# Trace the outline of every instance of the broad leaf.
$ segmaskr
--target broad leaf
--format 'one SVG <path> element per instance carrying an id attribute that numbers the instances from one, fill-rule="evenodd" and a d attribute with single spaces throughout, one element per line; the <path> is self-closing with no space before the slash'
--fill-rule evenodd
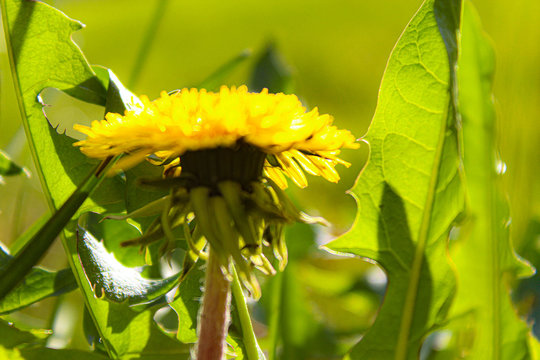
<path id="1" fill-rule="evenodd" d="M 527 325 L 519 319 L 513 310 L 509 295 L 508 277 L 530 274 L 530 268 L 515 256 L 509 237 L 509 206 L 501 190 L 501 177 L 505 166 L 497 156 L 497 137 L 496 116 L 492 95 L 492 86 L 495 61 L 492 47 L 482 30 L 478 16 L 470 4 L 466 3 L 463 17 L 461 50 L 458 69 L 459 93 L 459 106 L 463 121 L 464 166 L 469 200 L 470 221 L 461 228 L 458 243 L 454 244 L 451 254 L 459 276 L 459 286 L 452 313 L 457 316 L 472 311 L 469 322 L 456 330 L 457 346 L 459 352 L 466 348 L 470 359 L 532 359 L 532 353 L 528 346 L 529 337 Z"/>
<path id="2" fill-rule="evenodd" d="M 78 220 L 79 224 L 83 224 L 84 228 L 90 232 L 95 238 L 103 242 L 105 247 L 108 252 L 114 253 L 114 257 L 123 265 L 129 267 L 141 267 L 147 264 L 143 253 L 141 253 L 140 248 L 136 246 L 125 247 L 120 244 L 124 241 L 129 240 L 142 236 L 140 230 L 129 222 L 124 220 L 116 220 L 105 218 L 104 215 L 90 212 L 85 214 Z"/>
<path id="3" fill-rule="evenodd" d="M 76 97 L 91 102 L 104 105 L 107 95 L 106 89 L 90 67 L 79 49 L 71 40 L 71 33 L 83 27 L 80 23 L 70 19 L 60 12 L 41 2 L 14 0 L 4 0 L 3 5 L 4 27 L 16 86 L 20 94 L 19 99 L 28 141 L 41 179 L 51 204 L 58 208 L 99 162 L 88 159 L 77 149 L 72 146 L 74 140 L 58 133 L 50 125 L 44 116 L 39 96 L 42 90 L 48 87 L 56 88 Z M 104 204 L 120 203 L 121 184 L 117 178 L 111 178 L 104 183 L 94 199 L 86 202 L 85 210 L 103 209 Z"/>
<path id="4" fill-rule="evenodd" d="M 112 253 L 108 252 L 103 243 L 97 240 L 91 233 L 80 227 L 78 234 L 78 252 L 81 264 L 88 280 L 92 286 L 97 297 L 118 303 L 126 303 L 130 305 L 149 302 L 164 295 L 176 285 L 180 277 L 180 273 L 161 280 L 155 280 L 143 278 L 137 269 L 127 267 L 120 263 Z"/>
<path id="5" fill-rule="evenodd" d="M 2 276 L 2 294 L 6 294 L 43 255 L 57 235 L 78 209 L 104 209 L 104 206 L 121 205 L 121 183 L 118 178 L 107 179 L 99 194 L 92 199 L 87 199 L 91 192 L 103 180 L 103 176 L 93 176 L 94 170 L 100 161 L 89 160 L 72 146 L 74 140 L 58 133 L 50 125 L 44 116 L 39 95 L 45 87 L 55 87 L 79 98 L 98 104 L 105 104 L 106 91 L 102 83 L 89 66 L 78 48 L 71 40 L 71 33 L 80 28 L 81 24 L 72 20 L 53 8 L 43 3 L 17 0 L 3 0 L 2 4 L 3 24 L 13 75 L 28 141 L 51 208 L 60 210 L 53 215 L 28 246 L 17 253 Z"/>
<path id="6" fill-rule="evenodd" d="M 79 48 L 71 40 L 71 33 L 81 28 L 81 24 L 68 18 L 64 14 L 41 2 L 14 0 L 3 0 L 2 6 L 5 31 L 15 82 L 20 94 L 19 98 L 27 135 L 44 187 L 52 208 L 57 208 L 74 190 L 97 162 L 88 159 L 72 146 L 73 140 L 57 133 L 44 118 L 38 96 L 45 87 L 55 87 L 83 100 L 105 105 L 111 95 L 103 85 L 103 71 L 98 70 L 98 77 L 87 63 Z M 70 264 L 84 296 L 85 301 L 108 354 L 114 358 L 134 356 L 138 354 L 149 356 L 182 354 L 177 357 L 187 357 L 186 348 L 162 333 L 153 321 L 153 312 L 147 311 L 136 313 L 125 305 L 113 304 L 95 298 L 92 290 L 79 263 L 73 225 L 70 230 L 66 230 L 64 244 Z M 79 213 L 105 210 L 119 212 L 123 211 L 123 182 L 117 176 L 107 180 L 95 195 L 79 209 Z"/>
<path id="7" fill-rule="evenodd" d="M 18 175 L 26 172 L 27 174 L 27 170 L 13 162 L 9 156 L 4 152 L 0 150 L 0 177 L 3 176 L 9 176 Z"/>
<path id="8" fill-rule="evenodd" d="M 455 77 L 453 73 L 457 55 L 456 40 L 461 5 L 459 0 L 426 0 L 402 34 L 391 55 L 381 85 L 378 103 L 374 118 L 365 139 L 370 145 L 370 157 L 352 192 L 360 207 L 353 228 L 343 237 L 331 242 L 328 246 L 331 250 L 373 259 L 384 269 L 388 277 L 388 286 L 383 303 L 374 324 L 349 354 L 350 359 L 391 359 L 398 360 L 417 358 L 424 337 L 444 320 L 455 289 L 455 279 L 446 254 L 448 233 L 464 206 L 464 196 L 461 181 L 455 113 Z"/>
<path id="9" fill-rule="evenodd" d="M 40 268 L 33 268 L 29 274 L 24 278 L 23 282 L 16 287 L 4 298 L 0 302 L 0 314 L 5 314 L 23 308 L 50 296 L 56 296 L 73 290 L 78 286 L 70 269 L 66 269 L 55 272 L 48 271 Z M 12 257 L 8 254 L 0 247 L 0 272 L 3 267 Z"/>
<path id="10" fill-rule="evenodd" d="M 78 264 L 75 268 L 79 279 L 84 280 L 80 284 L 92 319 L 101 339 L 100 341 L 104 346 L 109 356 L 115 359 L 136 357 L 140 355 L 143 358 L 157 358 L 171 356 L 181 359 L 189 358 L 189 348 L 168 337 L 158 328 L 153 319 L 154 312 L 150 309 L 140 312 L 135 311 L 125 304 L 117 304 L 95 298 L 92 287 L 86 279 L 84 271 Z M 80 261 L 76 258 L 77 245 L 70 241 L 67 245 L 72 257 L 72 261 Z"/>

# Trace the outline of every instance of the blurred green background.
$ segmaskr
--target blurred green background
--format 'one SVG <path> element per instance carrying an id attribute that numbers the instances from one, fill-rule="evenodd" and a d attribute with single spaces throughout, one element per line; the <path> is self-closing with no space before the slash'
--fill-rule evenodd
<path id="1" fill-rule="evenodd" d="M 254 1 L 240 0 L 232 2 L 213 0 L 190 1 L 94 0 L 45 1 L 88 26 L 73 36 L 91 64 L 99 64 L 112 69 L 125 84 L 135 80 L 133 92 L 155 98 L 163 90 L 171 90 L 196 84 L 225 62 L 248 48 L 254 54 L 231 75 L 225 84 L 236 85 L 246 83 L 256 60 L 269 42 L 273 43 L 292 73 L 296 92 L 308 107 L 318 106 L 321 112 L 334 115 L 337 126 L 351 129 L 358 138 L 366 132 L 376 107 L 378 87 L 390 52 L 399 35 L 420 4 L 420 0 L 346 1 L 296 0 Z M 486 30 L 493 40 L 497 56 L 497 68 L 494 91 L 499 115 L 500 153 L 507 166 L 505 185 L 511 204 L 513 241 L 518 252 L 538 266 L 540 249 L 540 180 L 540 94 L 540 27 L 538 23 L 540 4 L 537 0 L 506 1 L 500 0 L 475 0 Z M 301 191 L 291 189 L 296 200 L 311 213 L 323 215 L 335 225 L 317 235 L 321 243 L 348 229 L 354 216 L 355 206 L 353 199 L 343 193 L 353 184 L 367 157 L 368 149 L 364 144 L 359 152 L 345 151 L 343 157 L 353 163 L 353 167 L 338 169 L 344 178 L 335 186 L 311 177 L 309 188 Z M 0 188 L 0 241 L 8 244 L 47 209 L 36 173 L 30 178 L 7 178 Z M 32 171 L 33 165 L 26 145 L 2 36 L 0 60 L 0 148 Z M 308 295 L 330 293 L 329 289 L 320 289 L 321 277 L 327 275 L 330 283 L 352 276 L 361 280 L 372 267 L 357 260 L 349 260 L 338 263 L 316 252 L 297 273 Z M 365 329 L 373 319 L 379 298 L 367 297 L 346 298 L 333 312 L 318 311 L 318 321 L 335 330 L 347 332 Z M 101 118 L 102 108 L 80 104 L 55 91 L 46 91 L 45 100 L 54 105 L 45 109 L 51 121 L 72 136 L 71 124 Z M 148 56 L 138 79 L 131 78 L 136 58 L 155 9 L 166 3 L 153 45 L 145 50 Z M 531 294 L 539 291 L 537 278 L 518 296 L 526 313 L 538 298 Z M 55 269 L 65 266 L 66 262 L 60 245 L 56 243 L 43 264 Z M 35 307 L 25 312 L 29 322 L 42 326 L 47 324 L 48 311 Z M 312 304 L 320 310 L 328 309 L 327 299 L 319 296 Z M 53 301 L 48 299 L 43 308 L 52 307 Z"/>

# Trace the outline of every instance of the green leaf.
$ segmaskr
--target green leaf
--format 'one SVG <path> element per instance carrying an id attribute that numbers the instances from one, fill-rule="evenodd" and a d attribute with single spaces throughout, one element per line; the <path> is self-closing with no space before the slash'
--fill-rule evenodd
<path id="1" fill-rule="evenodd" d="M 250 80 L 249 87 L 251 91 L 260 91 L 264 88 L 268 89 L 270 93 L 277 93 L 281 92 L 289 94 L 294 92 L 293 80 L 290 68 L 289 68 L 276 49 L 275 43 L 271 42 L 266 47 L 257 60 Z"/>
<path id="2" fill-rule="evenodd" d="M 37 220 L 21 235 L 10 245 L 9 253 L 16 253 L 20 251 L 34 236 L 44 225 L 50 219 L 50 214 L 46 213 Z"/>
<path id="3" fill-rule="evenodd" d="M 157 280 L 143 278 L 137 270 L 133 268 L 126 267 L 115 258 L 114 254 L 108 252 L 103 243 L 98 241 L 81 225 L 78 232 L 78 252 L 81 263 L 87 278 L 94 290 L 95 295 L 99 298 L 103 298 L 109 301 L 117 303 L 126 303 L 130 305 L 146 303 L 150 302 L 164 295 L 172 289 L 177 283 L 181 273 L 172 276 L 165 279 Z"/>
<path id="4" fill-rule="evenodd" d="M 140 237 L 141 233 L 137 227 L 126 221 L 107 219 L 103 215 L 91 212 L 84 214 L 84 218 L 85 228 L 97 239 L 103 242 L 105 247 L 109 252 L 113 253 L 115 258 L 123 265 L 129 267 L 141 267 L 146 265 L 144 251 L 142 254 L 138 246 L 131 246 L 125 247 L 120 244 L 124 241 Z"/>
<path id="5" fill-rule="evenodd" d="M 39 93 L 46 87 L 55 87 L 75 97 L 104 105 L 112 95 L 103 88 L 103 71 L 96 68 L 98 77 L 87 63 L 81 52 L 71 40 L 72 32 L 81 28 L 81 24 L 68 18 L 64 14 L 41 2 L 13 0 L 3 0 L 2 7 L 7 46 L 22 111 L 27 135 L 45 191 L 52 208 L 57 208 L 76 188 L 97 162 L 88 159 L 72 146 L 73 140 L 57 133 L 43 116 L 41 104 L 37 101 Z M 65 232 L 64 246 L 72 269 L 83 293 L 86 304 L 107 351 L 112 358 L 131 357 L 140 354 L 147 357 L 172 356 L 177 353 L 180 359 L 188 356 L 186 347 L 162 333 L 154 322 L 152 311 L 134 312 L 125 305 L 113 304 L 94 298 L 93 292 L 86 279 L 78 258 L 72 223 Z M 79 209 L 79 214 L 89 211 L 102 211 L 121 212 L 125 210 L 123 204 L 123 181 L 118 177 L 108 178 L 97 193 Z"/>
<path id="6" fill-rule="evenodd" d="M 9 176 L 18 175 L 23 173 L 27 173 L 28 175 L 28 171 L 25 168 L 21 167 L 11 160 L 9 156 L 4 152 L 0 150 L 0 176 Z"/>
<path id="7" fill-rule="evenodd" d="M 51 206 L 57 209 L 86 177 L 99 162 L 89 159 L 73 146 L 74 140 L 64 135 L 59 134 L 50 125 L 44 115 L 39 95 L 44 88 L 51 87 L 56 88 L 80 99 L 97 104 L 105 105 L 107 94 L 106 88 L 88 64 L 81 51 L 71 40 L 71 34 L 82 27 L 80 23 L 69 18 L 57 10 L 41 2 L 14 0 L 2 0 L 2 7 L 7 47 L 26 134 L 44 190 Z M 121 181 L 115 176 L 104 181 L 99 192 L 86 201 L 81 212 L 111 208 L 121 209 Z"/>
<path id="8" fill-rule="evenodd" d="M 83 279 L 80 284 L 89 312 L 103 344 L 109 356 L 114 359 L 123 358 L 130 358 L 140 356 L 145 359 L 160 358 L 174 357 L 181 359 L 188 359 L 190 349 L 164 334 L 157 326 L 153 318 L 153 312 L 151 308 L 139 313 L 125 304 L 117 304 L 95 298 L 92 288 L 85 277 L 84 270 L 78 265 L 72 267 L 77 273 L 78 279 Z M 76 243 L 71 241 L 67 243 L 71 261 L 78 263 Z"/>
<path id="9" fill-rule="evenodd" d="M 417 358 L 424 337 L 445 320 L 455 287 L 455 279 L 446 254 L 447 238 L 451 228 L 464 207 L 464 196 L 460 173 L 460 162 L 455 114 L 455 80 L 456 42 L 461 4 L 458 0 L 426 0 L 402 34 L 391 55 L 382 81 L 376 113 L 365 139 L 370 145 L 371 150 L 369 160 L 352 191 L 360 207 L 353 228 L 344 236 L 327 245 L 330 250 L 373 259 L 384 269 L 388 277 L 388 285 L 383 303 L 374 324 L 349 354 L 350 359 L 376 358 L 400 360 Z"/>
<path id="10" fill-rule="evenodd" d="M 30 305 L 43 299 L 52 296 L 56 296 L 73 290 L 78 286 L 70 269 L 66 269 L 55 272 L 48 271 L 40 268 L 33 268 L 25 278 L 23 282 L 16 287 L 4 298 L 0 302 L 0 315 L 15 311 Z M 4 265 L 13 258 L 0 247 L 0 272 Z"/>
<path id="11" fill-rule="evenodd" d="M 117 77 L 111 70 L 107 70 L 108 72 L 109 83 L 107 94 L 107 99 L 105 107 L 105 113 L 110 113 L 108 112 L 123 114 L 127 110 L 135 110 L 140 104 L 142 107 L 142 104 L 136 95 L 135 95 L 124 86 Z"/>
<path id="12" fill-rule="evenodd" d="M 467 349 L 470 359 L 492 359 L 497 360 L 532 359 L 532 352 L 528 345 L 529 337 L 527 325 L 519 319 L 512 307 L 509 295 L 509 279 L 524 275 L 532 275 L 531 268 L 516 257 L 511 244 L 509 233 L 510 220 L 508 203 L 502 192 L 501 176 L 506 165 L 497 157 L 497 124 L 492 95 L 493 76 L 495 65 L 494 51 L 482 28 L 478 15 L 470 3 L 466 2 L 464 9 L 460 58 L 458 63 L 459 107 L 462 115 L 463 131 L 464 165 L 468 195 L 468 208 L 470 221 L 461 228 L 458 242 L 453 245 L 451 254 L 459 276 L 459 286 L 452 312 L 455 316 L 468 312 L 474 313 L 465 325 L 456 330 L 457 347 Z M 461 335 L 467 330 L 468 337 Z M 466 347 L 472 343 L 471 350 Z"/>

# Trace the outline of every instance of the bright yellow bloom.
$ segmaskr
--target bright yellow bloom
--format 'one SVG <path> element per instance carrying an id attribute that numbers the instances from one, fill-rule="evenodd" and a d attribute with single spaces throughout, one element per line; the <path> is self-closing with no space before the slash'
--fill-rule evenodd
<path id="1" fill-rule="evenodd" d="M 301 187 L 308 185 L 305 174 L 320 175 L 332 182 L 336 182 L 340 179 L 335 167 L 338 163 L 350 165 L 337 157 L 342 148 L 355 148 L 359 146 L 351 132 L 333 127 L 331 115 L 319 115 L 317 108 L 307 112 L 295 95 L 269 94 L 266 89 L 259 93 L 250 93 L 245 85 L 238 88 L 222 87 L 218 93 L 187 88 L 172 94 L 162 93 L 160 98 L 150 101 L 146 96 L 124 115 L 108 113 L 105 120 L 92 122 L 91 127 L 76 125 L 77 130 L 86 134 L 88 138 L 76 143 L 87 156 L 102 159 L 123 154 L 116 167 L 126 169 L 146 159 L 158 165 L 163 165 L 163 177 L 158 179 L 139 179 L 141 184 L 169 189 L 169 194 L 121 218 L 156 215 L 161 212 L 141 237 L 124 242 L 123 246 L 136 245 L 144 247 L 154 241 L 165 240 L 161 248 L 163 254 L 170 253 L 178 238 L 172 231 L 182 225 L 188 247 L 183 269 L 184 276 L 198 259 L 207 257 L 208 250 L 217 257 L 226 273 L 232 260 L 244 285 L 256 299 L 260 294 L 260 287 L 253 273 L 253 267 L 271 275 L 276 271 L 263 252 L 264 245 L 270 247 L 281 270 L 287 262 L 287 251 L 282 227 L 291 222 L 320 222 L 298 211 L 282 190 L 287 185 L 285 174 Z"/>
<path id="2" fill-rule="evenodd" d="M 219 148 L 234 148 L 246 143 L 268 155 L 264 168 L 265 174 L 277 183 L 282 188 L 286 187 L 285 172 L 299 187 L 305 187 L 307 183 L 304 171 L 313 175 L 320 175 L 332 182 L 337 182 L 340 178 L 334 166 L 339 163 L 348 166 L 349 164 L 338 158 L 341 148 L 357 148 L 359 144 L 348 130 L 341 130 L 332 125 L 332 116 L 319 114 L 317 108 L 307 112 L 295 95 L 271 94 L 265 89 L 260 93 L 250 93 L 246 86 L 228 88 L 224 86 L 216 94 L 202 89 L 184 89 L 170 95 L 162 91 L 160 98 L 153 101 L 141 96 L 141 104 L 134 110 L 127 111 L 124 115 L 108 113 L 105 120 L 92 122 L 91 127 L 76 125 L 75 129 L 87 135 L 87 139 L 76 143 L 87 156 L 101 159 L 111 156 L 126 154 L 118 164 L 118 168 L 129 168 L 153 154 L 164 162 L 178 163 L 178 158 L 188 152 Z"/>

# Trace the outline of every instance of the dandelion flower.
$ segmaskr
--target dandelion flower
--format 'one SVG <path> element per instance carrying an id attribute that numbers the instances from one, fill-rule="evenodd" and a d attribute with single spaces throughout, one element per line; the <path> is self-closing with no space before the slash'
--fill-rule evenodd
<path id="1" fill-rule="evenodd" d="M 123 114 L 108 113 L 105 120 L 93 122 L 90 127 L 76 124 L 75 129 L 87 135 L 87 139 L 74 143 L 89 157 L 103 159 L 113 156 L 123 155 L 116 165 L 117 169 L 127 169 L 145 160 L 163 168 L 163 178 L 141 181 L 151 186 L 168 186 L 171 194 L 160 200 L 162 214 L 142 237 L 131 242 L 144 246 L 161 237 L 173 241 L 172 229 L 182 225 L 190 249 L 189 258 L 192 263 L 200 257 L 206 257 L 206 243 L 218 257 L 225 272 L 231 258 L 237 267 L 241 280 L 256 298 L 259 294 L 259 287 L 251 271 L 254 266 L 269 274 L 276 272 L 262 251 L 263 245 L 270 245 L 282 268 L 286 262 L 286 249 L 282 236 L 283 224 L 294 221 L 307 221 L 307 216 L 295 209 L 282 190 L 287 187 L 287 177 L 300 187 L 308 186 L 305 173 L 321 176 L 332 182 L 339 181 L 339 175 L 335 168 L 337 164 L 350 165 L 338 157 L 342 148 L 354 149 L 359 146 L 352 134 L 333 125 L 331 115 L 319 114 L 317 107 L 308 112 L 295 95 L 271 94 L 265 89 L 259 93 L 252 93 L 244 86 L 228 88 L 224 86 L 216 93 L 200 89 L 186 89 L 170 94 L 163 92 L 154 102 L 142 96 L 139 105 Z"/>

